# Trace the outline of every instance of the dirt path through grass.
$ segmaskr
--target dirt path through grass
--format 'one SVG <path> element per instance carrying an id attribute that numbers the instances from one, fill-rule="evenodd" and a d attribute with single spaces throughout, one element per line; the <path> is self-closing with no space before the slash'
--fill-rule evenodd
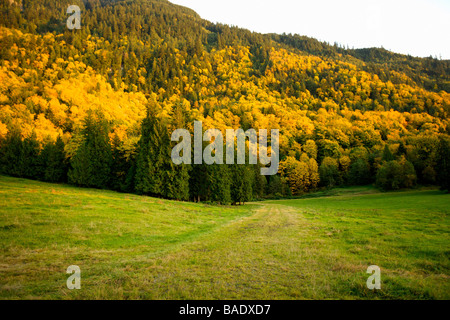
<path id="1" fill-rule="evenodd" d="M 300 213 L 291 207 L 272 204 L 263 204 L 255 210 L 253 215 L 231 222 L 212 233 L 201 236 L 194 241 L 182 245 L 180 249 L 156 259 L 150 258 L 146 261 L 141 255 L 139 269 L 129 266 L 112 276 L 121 287 L 119 291 L 101 289 L 101 283 L 92 283 L 91 298 L 102 298 L 111 297 L 111 291 L 116 292 L 117 298 L 194 299 L 200 297 L 207 299 L 277 299 L 325 298 L 338 295 L 340 291 L 333 286 L 342 284 L 334 279 L 340 275 L 333 271 L 333 267 L 340 260 L 337 251 L 330 251 L 327 247 L 326 242 L 316 237 L 316 226 L 307 221 Z M 80 297 L 85 296 L 80 291 Z"/>
<path id="2" fill-rule="evenodd" d="M 403 257 L 391 260 L 391 265 L 383 269 L 384 290 L 375 292 L 367 289 L 366 282 L 368 276 L 365 271 L 373 259 L 370 242 L 363 246 L 367 251 L 348 251 L 337 236 L 338 230 L 334 224 L 332 232 L 324 226 L 322 219 L 308 219 L 299 208 L 273 203 L 262 203 L 254 211 L 252 215 L 233 221 L 219 228 L 213 233 L 203 235 L 190 242 L 183 244 L 179 249 L 160 258 L 142 261 L 142 268 L 129 270 L 133 277 L 124 276 L 117 298 L 184 299 L 335 299 L 374 298 L 433 298 L 445 297 L 448 291 L 448 275 L 437 272 L 426 274 L 412 268 L 405 271 Z M 103 292 L 92 291 L 94 298 L 102 298 L 111 297 L 111 288 Z M 356 232 L 352 241 L 358 242 L 358 236 Z"/>

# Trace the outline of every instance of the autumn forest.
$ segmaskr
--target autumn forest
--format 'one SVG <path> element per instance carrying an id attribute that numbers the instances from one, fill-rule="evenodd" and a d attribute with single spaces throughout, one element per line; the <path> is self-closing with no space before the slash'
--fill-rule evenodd
<path id="1" fill-rule="evenodd" d="M 343 45 L 326 43 L 304 36 L 288 34 L 261 34 L 204 20 L 191 10 L 163 0 L 120 1 L 116 0 L 0 0 L 0 172 L 5 175 L 155 196 L 168 199 L 197 201 L 221 204 L 239 204 L 254 200 L 299 196 L 323 188 L 374 184 L 382 191 L 410 188 L 420 185 L 437 185 L 449 190 L 450 176 L 450 61 L 434 57 L 420 58 L 393 53 L 382 48 L 352 49 Z M 203 121 L 203 128 L 234 129 L 280 129 L 280 167 L 277 175 L 265 177 L 259 174 L 261 165 L 174 165 L 171 161 L 171 133 L 177 128 L 186 128 L 193 132 L 194 120 Z M 76 3 L 81 9 L 81 29 L 67 30 L 67 6 Z"/>

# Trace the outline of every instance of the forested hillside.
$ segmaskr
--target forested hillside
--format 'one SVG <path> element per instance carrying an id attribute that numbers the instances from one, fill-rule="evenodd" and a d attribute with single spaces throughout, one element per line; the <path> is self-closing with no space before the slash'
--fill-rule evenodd
<path id="1" fill-rule="evenodd" d="M 38 0 L 0 0 L 0 171 L 6 174 L 57 182 L 67 182 L 82 186 L 104 188 L 181 200 L 196 200 L 223 203 L 239 203 L 271 196 L 299 195 L 323 187 L 376 183 L 380 189 L 410 188 L 418 184 L 438 184 L 448 189 L 450 169 L 449 115 L 450 109 L 450 61 L 433 58 L 417 58 L 393 53 L 383 49 L 348 49 L 299 35 L 264 35 L 203 20 L 194 11 L 163 0 Z M 258 166 L 244 165 L 225 166 L 213 165 L 174 166 L 170 158 L 171 144 L 170 135 L 175 128 L 192 128 L 194 120 L 202 120 L 204 128 L 280 129 L 280 170 L 278 176 L 260 177 Z M 82 9 L 80 30 L 67 30 L 67 6 L 77 4 Z"/>

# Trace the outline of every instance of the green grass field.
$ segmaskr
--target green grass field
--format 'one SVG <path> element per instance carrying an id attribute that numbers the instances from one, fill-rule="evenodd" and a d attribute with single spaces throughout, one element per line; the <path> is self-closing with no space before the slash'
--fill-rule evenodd
<path id="1" fill-rule="evenodd" d="M 238 207 L 221 207 L 169 201 L 114 192 L 79 188 L 0 176 L 0 299 L 450 299 L 450 195 L 432 189 L 390 193 L 381 193 L 370 187 L 338 189 L 302 199 L 260 202 Z M 370 264 L 381 267 L 382 290 L 372 291 L 366 288 L 367 268 Z M 68 290 L 66 268 L 77 264 L 81 269 L 81 290 Z"/>

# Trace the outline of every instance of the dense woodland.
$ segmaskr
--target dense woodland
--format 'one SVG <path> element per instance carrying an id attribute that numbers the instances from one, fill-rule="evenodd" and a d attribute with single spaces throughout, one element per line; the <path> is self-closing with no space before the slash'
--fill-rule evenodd
<path id="1" fill-rule="evenodd" d="M 270 197 L 297 196 L 324 187 L 375 183 L 380 189 L 388 190 L 438 184 L 447 191 L 450 178 L 450 61 L 433 58 L 417 58 L 393 53 L 383 49 L 351 49 L 298 35 L 264 35 L 204 20 L 191 10 L 162 0 L 21 0 L 0 0 L 0 173 L 53 182 L 68 182 L 79 186 L 111 189 L 173 199 L 229 204 Z M 277 176 L 260 176 L 260 165 L 173 165 L 169 154 L 175 143 L 170 141 L 172 130 L 184 127 L 193 132 L 193 120 L 202 121 L 204 129 L 280 129 L 280 169 Z M 66 9 L 70 4 L 78 4 L 82 10 L 81 30 L 68 30 Z"/>

